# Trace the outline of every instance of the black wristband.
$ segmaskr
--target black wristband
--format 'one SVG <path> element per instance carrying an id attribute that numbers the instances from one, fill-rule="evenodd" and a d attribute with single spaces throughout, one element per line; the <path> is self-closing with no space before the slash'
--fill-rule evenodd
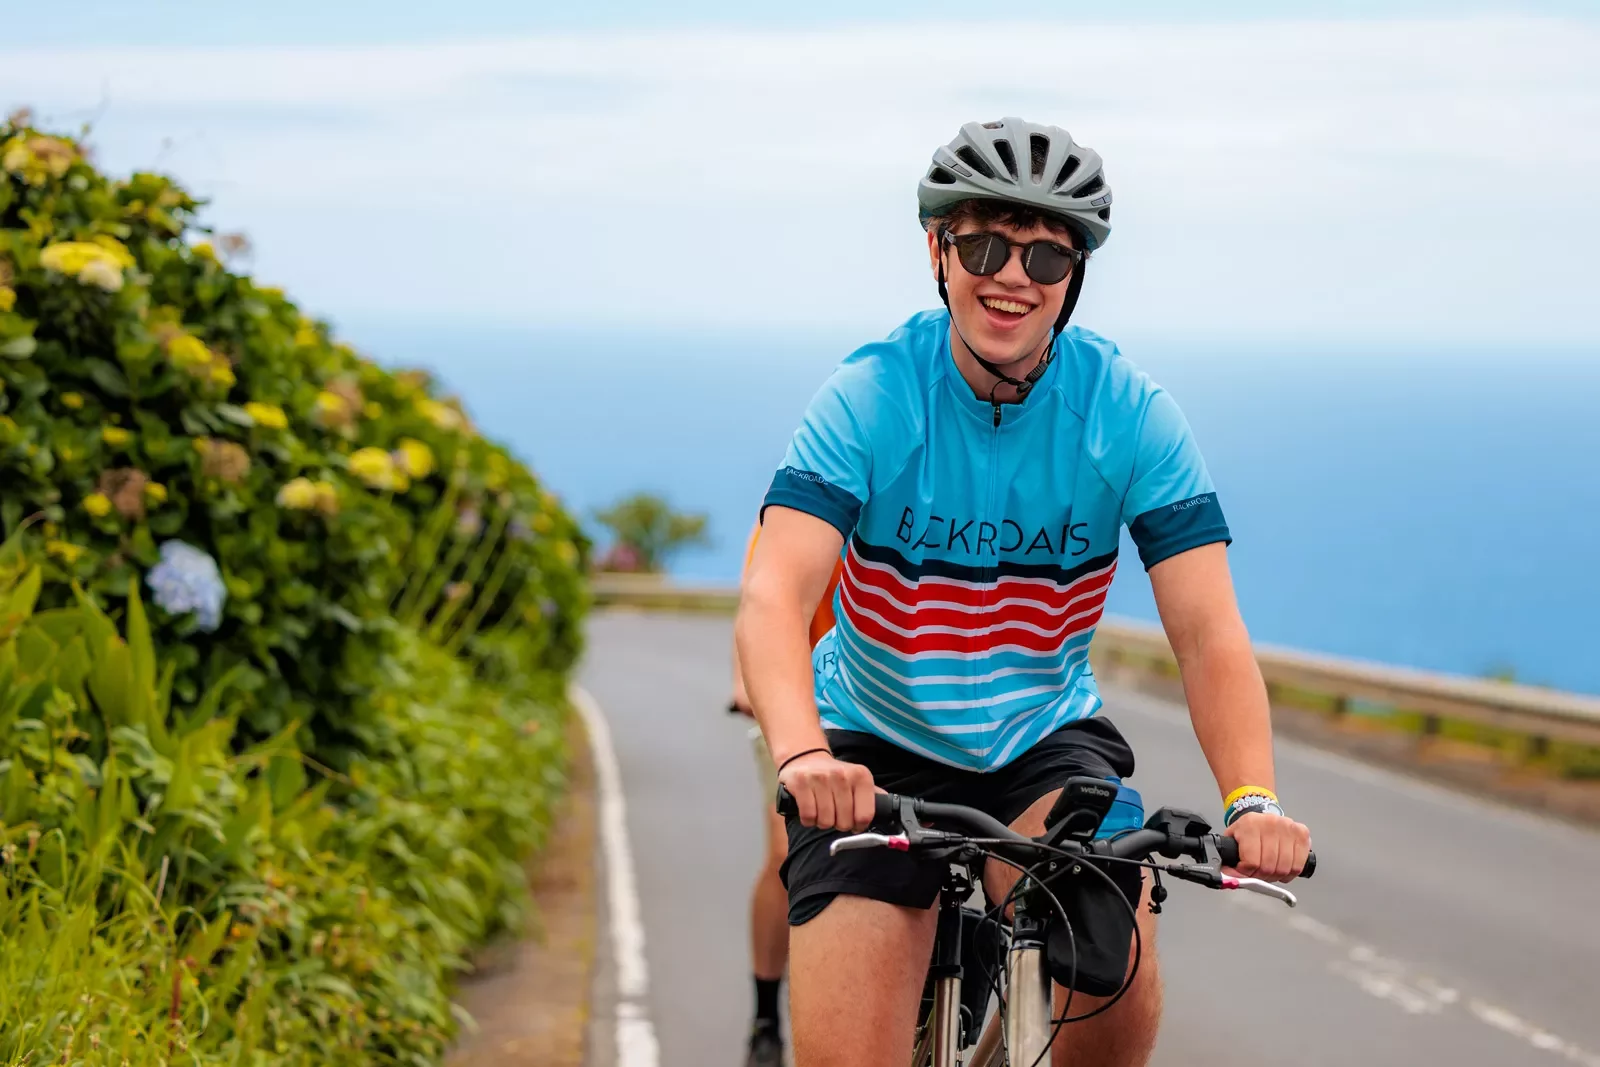
<path id="1" fill-rule="evenodd" d="M 792 755 L 783 761 L 777 769 L 777 773 L 781 774 L 784 769 L 791 763 L 798 759 L 811 754 L 819 753 L 827 753 L 831 755 L 831 749 L 824 746 L 808 749 L 796 754 Z"/>

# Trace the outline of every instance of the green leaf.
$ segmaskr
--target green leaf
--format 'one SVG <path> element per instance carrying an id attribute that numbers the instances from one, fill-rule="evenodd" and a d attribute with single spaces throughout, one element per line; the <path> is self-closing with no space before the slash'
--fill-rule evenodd
<path id="1" fill-rule="evenodd" d="M 23 336 L 14 338 L 0 345 L 0 357 L 18 360 L 26 359 L 32 356 L 38 347 L 37 341 L 31 336 Z"/>
<path id="2" fill-rule="evenodd" d="M 28 571 L 11 595 L 8 607 L 9 612 L 27 616 L 32 614 L 40 592 L 42 581 L 42 569 L 36 566 Z"/>
<path id="3" fill-rule="evenodd" d="M 137 576 L 130 576 L 128 583 L 126 631 L 133 672 L 133 681 L 141 693 L 153 698 L 155 693 L 156 667 L 154 647 L 147 616 L 140 597 Z"/>
<path id="4" fill-rule="evenodd" d="M 140 707 L 132 692 L 133 680 L 132 658 L 125 643 L 114 635 L 103 640 L 88 679 L 90 693 L 101 710 L 108 729 L 126 726 L 144 726 L 143 717 L 137 717 Z"/>
<path id="5" fill-rule="evenodd" d="M 224 419 L 242 427 L 252 427 L 256 424 L 254 418 L 240 406 L 224 403 L 215 405 L 215 412 Z"/>
<path id="6" fill-rule="evenodd" d="M 265 774 L 270 790 L 274 810 L 281 810 L 287 807 L 294 798 L 304 791 L 308 782 L 304 768 L 297 754 L 275 756 L 271 761 Z"/>
<path id="7" fill-rule="evenodd" d="M 112 396 L 123 397 L 129 395 L 129 386 L 126 378 L 122 371 L 107 360 L 96 358 L 89 358 L 84 361 L 84 366 L 88 370 L 90 378 L 104 391 Z"/>

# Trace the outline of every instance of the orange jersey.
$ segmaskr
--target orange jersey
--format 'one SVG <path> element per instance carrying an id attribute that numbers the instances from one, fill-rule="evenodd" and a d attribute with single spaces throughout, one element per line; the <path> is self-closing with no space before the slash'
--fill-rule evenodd
<path id="1" fill-rule="evenodd" d="M 822 599 L 811 622 L 809 634 L 810 643 L 813 648 L 835 625 L 833 606 L 834 595 L 841 579 L 843 564 L 842 559 L 837 561 Z M 748 542 L 743 573 L 748 574 L 760 530 L 759 522 L 752 530 Z"/>

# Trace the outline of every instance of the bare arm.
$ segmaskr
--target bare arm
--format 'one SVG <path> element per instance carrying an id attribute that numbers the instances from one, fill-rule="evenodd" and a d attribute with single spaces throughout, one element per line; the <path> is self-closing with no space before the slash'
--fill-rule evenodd
<path id="1" fill-rule="evenodd" d="M 874 812 L 872 777 L 866 767 L 833 759 L 815 704 L 809 638 L 809 624 L 826 590 L 843 542 L 841 533 L 826 521 L 796 510 L 769 506 L 744 587 L 735 630 L 737 649 L 752 706 L 774 760 L 780 768 L 779 781 L 794 795 L 802 824 L 826 829 L 865 830 Z"/>
<path id="2" fill-rule="evenodd" d="M 1268 696 L 1236 602 L 1224 544 L 1205 545 L 1166 559 L 1151 569 L 1150 576 L 1162 622 L 1176 656 L 1195 733 L 1222 794 L 1250 784 L 1276 792 Z M 1284 882 L 1300 874 L 1310 847 L 1310 831 L 1303 825 L 1279 814 L 1244 814 L 1225 831 L 1239 840 L 1241 873 Z"/>
<path id="3" fill-rule="evenodd" d="M 780 764 L 795 753 L 826 745 L 814 700 L 808 625 L 827 586 L 844 539 L 828 522 L 792 509 L 776 506 L 768 508 L 743 589 L 735 628 L 736 656 L 752 706 L 774 759 Z"/>
<path id="4" fill-rule="evenodd" d="M 1149 571 L 1161 621 L 1177 659 L 1194 729 L 1222 795 L 1242 785 L 1256 785 L 1275 790 L 1270 715 L 1266 691 L 1235 597 L 1224 544 L 1202 546 L 1164 560 Z"/>

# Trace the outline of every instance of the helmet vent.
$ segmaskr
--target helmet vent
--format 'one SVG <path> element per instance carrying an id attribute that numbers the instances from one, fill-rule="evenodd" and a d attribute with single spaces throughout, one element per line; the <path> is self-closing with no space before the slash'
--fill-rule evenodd
<path id="1" fill-rule="evenodd" d="M 976 150 L 969 146 L 963 146 L 955 152 L 959 158 L 979 174 L 988 179 L 994 179 L 995 175 L 992 168 L 979 154 Z"/>
<path id="2" fill-rule="evenodd" d="M 1100 176 L 1096 175 L 1071 194 L 1074 198 L 1080 198 L 1096 194 L 1105 188 L 1105 184 Z"/>
<path id="3" fill-rule="evenodd" d="M 1058 191 L 1069 181 L 1079 168 L 1080 160 L 1076 155 L 1068 157 L 1057 176 L 1051 191 Z"/>
<path id="4" fill-rule="evenodd" d="M 994 149 L 1013 180 L 1017 179 L 1018 174 L 1015 156 L 1009 141 L 997 139 L 994 143 Z"/>
<path id="5" fill-rule="evenodd" d="M 929 181 L 935 184 L 948 185 L 952 185 L 956 184 L 957 178 L 944 168 L 936 166 L 930 170 L 928 177 Z"/>
<path id="6" fill-rule="evenodd" d="M 1033 181 L 1037 183 L 1043 179 L 1045 165 L 1049 151 L 1049 141 L 1046 136 L 1039 134 L 1031 134 L 1030 139 L 1031 173 Z"/>
<path id="7" fill-rule="evenodd" d="M 1109 221 L 1111 214 L 1111 210 L 1110 205 L 1101 209 L 1097 213 L 1098 217 L 1103 221 Z"/>

